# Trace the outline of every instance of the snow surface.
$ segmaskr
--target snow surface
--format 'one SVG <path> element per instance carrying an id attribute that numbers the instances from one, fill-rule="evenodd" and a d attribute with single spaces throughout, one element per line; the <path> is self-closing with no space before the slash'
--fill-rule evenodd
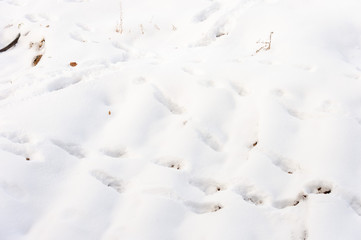
<path id="1" fill-rule="evenodd" d="M 0 54 L 0 240 L 139 240 L 152 239 L 156 240 L 285 239 L 306 240 L 361 239 L 361 2 L 357 0 L 338 1 L 334 0 L 152 0 L 0 0 L 0 48 L 4 47 L 21 33 L 18 45 Z M 43 56 L 35 67 L 31 65 L 38 54 Z M 71 67 L 69 62 L 76 62 L 77 66 Z"/>

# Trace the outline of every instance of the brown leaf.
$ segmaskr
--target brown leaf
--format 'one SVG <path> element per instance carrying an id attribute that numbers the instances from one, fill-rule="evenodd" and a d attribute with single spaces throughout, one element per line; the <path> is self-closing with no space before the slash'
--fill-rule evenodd
<path id="1" fill-rule="evenodd" d="M 41 59 L 43 55 L 38 55 L 34 58 L 33 62 L 33 66 L 36 66 L 39 62 Z"/>

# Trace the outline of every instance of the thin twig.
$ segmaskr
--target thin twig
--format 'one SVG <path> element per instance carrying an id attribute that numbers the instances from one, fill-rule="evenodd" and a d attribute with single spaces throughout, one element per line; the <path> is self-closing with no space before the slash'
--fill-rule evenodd
<path id="1" fill-rule="evenodd" d="M 8 45 L 5 47 L 1 49 L 0 48 L 0 52 L 4 52 L 11 48 L 12 47 L 16 45 L 20 37 L 20 33 L 18 33 L 17 37 Z"/>

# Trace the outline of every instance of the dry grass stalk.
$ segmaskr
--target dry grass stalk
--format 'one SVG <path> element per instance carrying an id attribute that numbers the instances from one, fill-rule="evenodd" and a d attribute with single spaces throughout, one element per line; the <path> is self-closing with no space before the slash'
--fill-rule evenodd
<path id="1" fill-rule="evenodd" d="M 256 43 L 260 43 L 264 45 L 256 51 L 256 53 L 260 52 L 262 50 L 267 51 L 271 49 L 271 45 L 272 37 L 273 32 L 271 32 L 269 37 L 269 41 L 258 42 Z"/>
<path id="2" fill-rule="evenodd" d="M 116 32 L 120 33 L 121 35 L 123 32 L 123 19 L 122 8 L 122 4 L 120 1 L 120 17 L 119 22 L 116 27 Z"/>

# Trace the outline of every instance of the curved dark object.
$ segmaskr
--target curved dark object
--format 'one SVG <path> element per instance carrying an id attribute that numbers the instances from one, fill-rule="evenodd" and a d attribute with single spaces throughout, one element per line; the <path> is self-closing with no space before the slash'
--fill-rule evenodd
<path id="1" fill-rule="evenodd" d="M 1 49 L 0 48 L 0 52 L 4 52 L 11 48 L 12 47 L 16 45 L 20 37 L 20 32 L 15 39 L 8 45 L 5 47 Z"/>

